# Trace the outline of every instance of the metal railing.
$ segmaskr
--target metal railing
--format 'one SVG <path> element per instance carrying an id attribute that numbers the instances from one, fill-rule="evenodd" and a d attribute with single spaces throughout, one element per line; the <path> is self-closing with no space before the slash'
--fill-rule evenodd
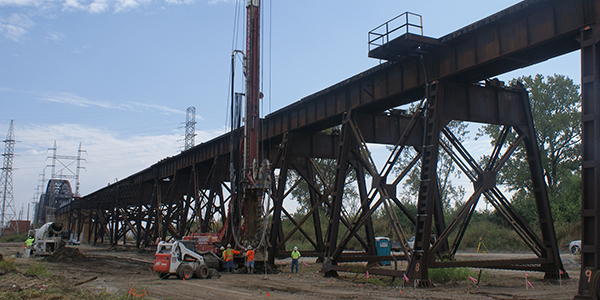
<path id="1" fill-rule="evenodd" d="M 381 46 L 402 35 L 407 33 L 423 35 L 422 16 L 410 12 L 406 12 L 379 26 L 369 32 L 369 51 Z"/>

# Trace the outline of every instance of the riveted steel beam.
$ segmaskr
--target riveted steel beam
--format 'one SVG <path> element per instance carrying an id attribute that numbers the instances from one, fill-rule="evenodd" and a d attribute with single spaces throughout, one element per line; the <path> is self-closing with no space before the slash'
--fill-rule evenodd
<path id="1" fill-rule="evenodd" d="M 595 25 L 583 28 L 580 33 L 582 69 L 582 83 L 581 87 L 582 93 L 582 188 L 581 206 L 582 211 L 581 256 L 581 268 L 578 294 L 574 299 L 598 299 L 600 292 L 600 246 L 600 23 Z M 600 5 L 597 1 L 593 1 L 596 8 Z"/>

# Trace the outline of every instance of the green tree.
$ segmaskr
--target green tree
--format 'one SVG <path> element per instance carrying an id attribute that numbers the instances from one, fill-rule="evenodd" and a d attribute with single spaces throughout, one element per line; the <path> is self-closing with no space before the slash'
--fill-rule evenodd
<path id="1" fill-rule="evenodd" d="M 513 79 L 511 83 L 521 82 L 528 91 L 536 133 L 536 137 L 540 150 L 541 160 L 555 221 L 565 221 L 569 222 L 578 221 L 580 202 L 579 192 L 574 193 L 578 188 L 580 181 L 581 137 L 580 118 L 580 101 L 579 86 L 566 76 L 556 74 L 546 78 L 538 73 L 535 77 L 529 76 Z M 512 201 L 516 209 L 522 214 L 526 221 L 533 221 L 538 218 L 533 200 L 533 194 L 527 162 L 525 148 L 521 145 L 501 169 L 498 180 L 507 186 L 508 190 L 513 192 Z M 492 145 L 497 140 L 501 127 L 497 125 L 486 125 L 481 128 L 479 134 L 490 136 Z M 511 141 L 515 138 L 513 134 Z"/>

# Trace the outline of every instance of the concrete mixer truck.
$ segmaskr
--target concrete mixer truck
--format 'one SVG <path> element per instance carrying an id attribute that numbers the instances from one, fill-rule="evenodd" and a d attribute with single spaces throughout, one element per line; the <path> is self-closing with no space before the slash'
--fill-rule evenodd
<path id="1" fill-rule="evenodd" d="M 35 230 L 35 240 L 32 248 L 33 252 L 32 255 L 41 256 L 45 256 L 53 254 L 61 245 L 61 240 L 63 231 L 63 227 L 61 223 L 49 222 L 38 229 Z"/>

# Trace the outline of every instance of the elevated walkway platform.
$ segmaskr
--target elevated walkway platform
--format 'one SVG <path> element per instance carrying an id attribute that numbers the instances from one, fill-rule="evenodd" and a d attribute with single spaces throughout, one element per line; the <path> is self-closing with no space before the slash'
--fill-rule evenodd
<path id="1" fill-rule="evenodd" d="M 406 12 L 398 16 L 374 29 L 369 32 L 369 57 L 391 61 L 414 57 L 428 53 L 434 50 L 443 44 L 437 39 L 423 36 L 422 20 L 421 16 L 410 12 Z"/>

